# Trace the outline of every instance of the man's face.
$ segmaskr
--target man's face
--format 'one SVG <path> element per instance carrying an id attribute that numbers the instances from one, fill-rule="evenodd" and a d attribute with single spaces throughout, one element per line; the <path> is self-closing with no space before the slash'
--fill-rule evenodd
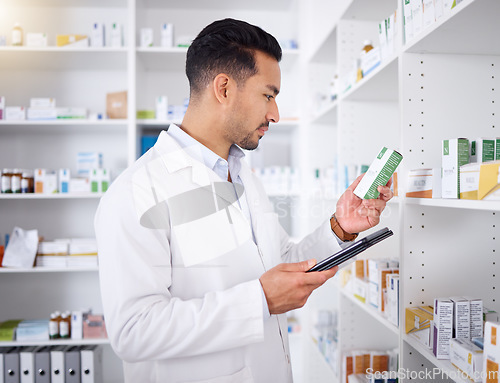
<path id="1" fill-rule="evenodd" d="M 269 122 L 279 122 L 279 113 L 276 101 L 276 97 L 279 93 L 281 81 L 281 74 L 279 64 L 275 59 L 257 50 L 255 54 L 256 66 L 258 71 L 255 75 L 248 78 L 244 84 L 240 84 L 237 90 L 236 100 L 227 121 L 227 126 L 225 130 L 226 135 L 226 139 L 246 150 L 254 150 L 258 145 L 260 140 L 268 129 Z"/>

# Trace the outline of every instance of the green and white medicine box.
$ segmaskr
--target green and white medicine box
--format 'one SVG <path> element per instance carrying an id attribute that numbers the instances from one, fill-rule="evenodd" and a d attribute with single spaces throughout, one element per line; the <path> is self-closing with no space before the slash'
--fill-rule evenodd
<path id="1" fill-rule="evenodd" d="M 354 191 L 354 194 L 360 198 L 365 199 L 377 199 L 380 193 L 377 191 L 378 186 L 385 186 L 388 182 L 403 158 L 401 154 L 396 151 L 383 147 L 379 154 L 372 163 L 362 179 Z"/>
<path id="2" fill-rule="evenodd" d="M 495 139 L 493 138 L 487 139 L 489 138 L 479 138 L 470 142 L 470 163 L 479 163 L 491 161 L 495 160 Z"/>
<path id="3" fill-rule="evenodd" d="M 469 161 L 469 143 L 468 139 L 462 138 L 457 138 L 455 139 L 443 140 L 442 149 L 442 198 L 460 198 L 460 166 L 467 164 Z"/>

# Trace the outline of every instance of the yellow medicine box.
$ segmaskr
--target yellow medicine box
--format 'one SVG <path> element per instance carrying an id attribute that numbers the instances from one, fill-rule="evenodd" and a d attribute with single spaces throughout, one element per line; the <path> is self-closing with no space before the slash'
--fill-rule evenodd
<path id="1" fill-rule="evenodd" d="M 86 35 L 78 35 L 73 34 L 69 35 L 57 35 L 56 40 L 56 44 L 58 47 L 67 46 L 88 46 L 88 36 Z"/>

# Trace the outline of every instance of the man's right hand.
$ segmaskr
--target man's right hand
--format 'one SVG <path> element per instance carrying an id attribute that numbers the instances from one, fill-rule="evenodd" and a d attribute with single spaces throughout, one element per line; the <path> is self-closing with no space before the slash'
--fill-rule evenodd
<path id="1" fill-rule="evenodd" d="M 338 267 L 323 271 L 306 273 L 306 271 L 316 264 L 315 259 L 310 260 L 297 263 L 282 263 L 269 270 L 261 276 L 260 280 L 267 302 L 270 314 L 280 314 L 304 306 L 312 291 L 322 285 L 336 274 Z"/>

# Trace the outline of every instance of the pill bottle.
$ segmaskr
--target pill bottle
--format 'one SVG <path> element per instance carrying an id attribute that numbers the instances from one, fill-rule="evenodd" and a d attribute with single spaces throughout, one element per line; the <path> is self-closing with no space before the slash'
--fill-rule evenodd
<path id="1" fill-rule="evenodd" d="M 11 180 L 11 189 L 12 193 L 21 193 L 21 186 L 22 170 L 20 169 L 15 169 L 12 171 Z"/>
<path id="2" fill-rule="evenodd" d="M 22 46 L 23 44 L 23 31 L 19 24 L 20 23 L 15 23 L 15 24 L 12 30 L 12 46 Z"/>
<path id="3" fill-rule="evenodd" d="M 22 174 L 21 183 L 21 193 L 34 193 L 34 177 L 33 172 L 34 171 L 24 170 Z"/>
<path id="4" fill-rule="evenodd" d="M 71 318 L 69 314 L 69 312 L 65 312 L 61 314 L 61 318 L 59 330 L 60 330 L 60 337 L 63 338 L 70 338 L 71 334 Z"/>
<path id="5" fill-rule="evenodd" d="M 364 45 L 361 51 L 361 56 L 365 55 L 367 53 L 374 48 L 373 47 L 371 40 L 365 40 L 363 44 Z"/>
<path id="6" fill-rule="evenodd" d="M 59 323 L 60 317 L 59 312 L 56 311 L 50 315 L 49 326 L 49 338 L 51 339 L 55 339 L 59 338 Z"/>
<path id="7" fill-rule="evenodd" d="M 11 185 L 12 171 L 11 169 L 4 168 L 2 172 L 1 179 L 1 193 L 12 193 Z"/>

